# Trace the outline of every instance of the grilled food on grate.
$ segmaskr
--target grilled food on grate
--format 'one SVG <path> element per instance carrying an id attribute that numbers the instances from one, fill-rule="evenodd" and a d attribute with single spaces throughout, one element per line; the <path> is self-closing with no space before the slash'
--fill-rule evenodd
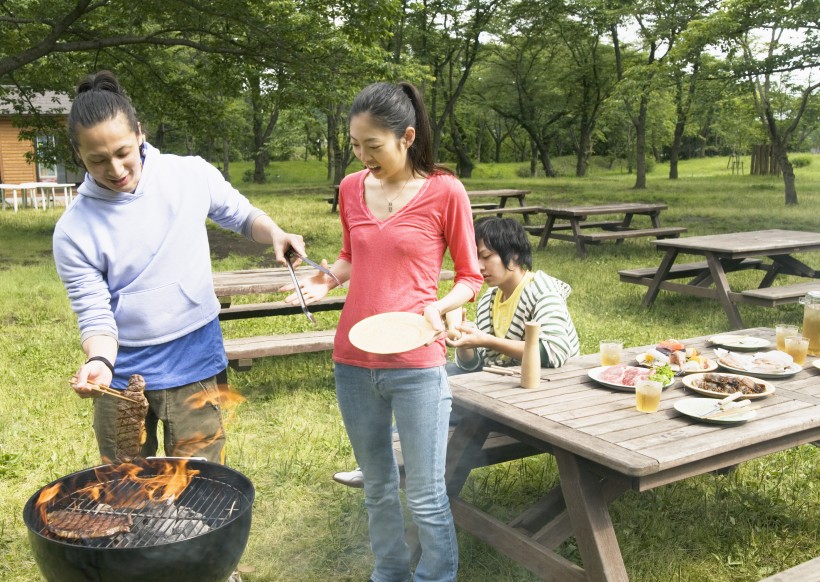
<path id="1" fill-rule="evenodd" d="M 62 538 L 79 540 L 109 537 L 119 533 L 129 533 L 132 524 L 131 516 L 126 515 L 81 512 L 68 510 L 56 510 L 46 513 L 46 525 L 49 531 Z"/>
<path id="2" fill-rule="evenodd" d="M 142 446 L 146 441 L 145 418 L 149 405 L 144 394 L 145 380 L 141 375 L 135 374 L 130 377 L 124 395 L 133 401 L 118 400 L 117 405 L 116 446 L 116 462 L 129 462 L 139 455 Z"/>

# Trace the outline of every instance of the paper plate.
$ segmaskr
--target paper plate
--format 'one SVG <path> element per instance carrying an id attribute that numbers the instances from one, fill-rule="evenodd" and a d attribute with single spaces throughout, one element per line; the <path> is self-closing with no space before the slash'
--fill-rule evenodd
<path id="1" fill-rule="evenodd" d="M 736 414 L 714 418 L 703 418 L 703 415 L 708 413 L 714 410 L 716 401 L 711 398 L 686 398 L 675 401 L 674 408 L 683 414 L 704 422 L 719 424 L 733 424 L 745 422 L 754 418 L 758 415 L 756 410 L 750 410 L 738 409 Z"/>
<path id="2" fill-rule="evenodd" d="M 771 346 L 771 341 L 761 338 L 736 334 L 723 334 L 711 337 L 709 340 L 710 343 L 723 347 L 733 349 L 739 351 L 754 351 Z"/>
<path id="3" fill-rule="evenodd" d="M 693 374 L 683 377 L 681 380 L 684 386 L 703 395 L 718 398 L 724 398 L 729 395 L 729 392 L 719 392 L 701 388 L 700 384 L 706 374 Z M 746 377 L 765 386 L 764 392 L 755 394 L 745 394 L 740 398 L 747 399 L 754 399 L 766 397 L 774 393 L 775 389 L 774 385 L 764 380 L 744 374 L 719 374 L 725 376 Z"/>
<path id="4" fill-rule="evenodd" d="M 404 312 L 388 312 L 375 315 L 360 321 L 352 327 L 349 333 L 349 339 L 354 346 L 363 351 L 378 354 L 391 354 L 400 353 L 415 349 L 432 340 L 435 333 L 432 327 L 422 315 Z"/>

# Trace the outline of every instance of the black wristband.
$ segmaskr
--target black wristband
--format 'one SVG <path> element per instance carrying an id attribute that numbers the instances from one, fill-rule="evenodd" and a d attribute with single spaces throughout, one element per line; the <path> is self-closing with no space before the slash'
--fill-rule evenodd
<path id="1" fill-rule="evenodd" d="M 112 363 L 105 357 L 101 356 L 93 356 L 88 359 L 85 363 L 89 363 L 93 361 L 99 361 L 103 363 L 110 371 L 113 377 L 114 373 L 114 367 Z"/>

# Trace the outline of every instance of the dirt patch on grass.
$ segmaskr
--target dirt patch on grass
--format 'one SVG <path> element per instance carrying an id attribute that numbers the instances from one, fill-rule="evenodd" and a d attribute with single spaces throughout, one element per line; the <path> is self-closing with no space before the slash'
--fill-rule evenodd
<path id="1" fill-rule="evenodd" d="M 254 242 L 238 234 L 222 229 L 209 229 L 207 231 L 212 259 L 224 259 L 231 255 L 236 255 L 246 257 L 253 257 L 257 259 L 259 267 L 272 267 L 279 266 L 269 246 Z"/>

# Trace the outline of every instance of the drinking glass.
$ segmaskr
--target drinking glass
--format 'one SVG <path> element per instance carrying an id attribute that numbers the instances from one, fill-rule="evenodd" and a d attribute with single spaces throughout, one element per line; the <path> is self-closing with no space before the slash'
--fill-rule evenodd
<path id="1" fill-rule="evenodd" d="M 661 382 L 645 379 L 637 382 L 635 386 L 636 392 L 636 407 L 638 411 L 648 413 L 656 412 L 658 410 L 662 388 Z"/>
<path id="2" fill-rule="evenodd" d="M 798 327 L 795 325 L 779 324 L 775 326 L 776 334 L 776 338 L 777 350 L 781 351 L 785 351 L 785 338 L 794 335 L 798 335 Z"/>
<path id="3" fill-rule="evenodd" d="M 619 364 L 621 361 L 623 342 L 618 340 L 600 340 L 600 350 L 601 366 L 609 366 Z"/>
<path id="4" fill-rule="evenodd" d="M 809 340 L 799 335 L 796 335 L 785 338 L 785 352 L 792 356 L 794 363 L 804 366 L 806 362 L 809 344 Z"/>

